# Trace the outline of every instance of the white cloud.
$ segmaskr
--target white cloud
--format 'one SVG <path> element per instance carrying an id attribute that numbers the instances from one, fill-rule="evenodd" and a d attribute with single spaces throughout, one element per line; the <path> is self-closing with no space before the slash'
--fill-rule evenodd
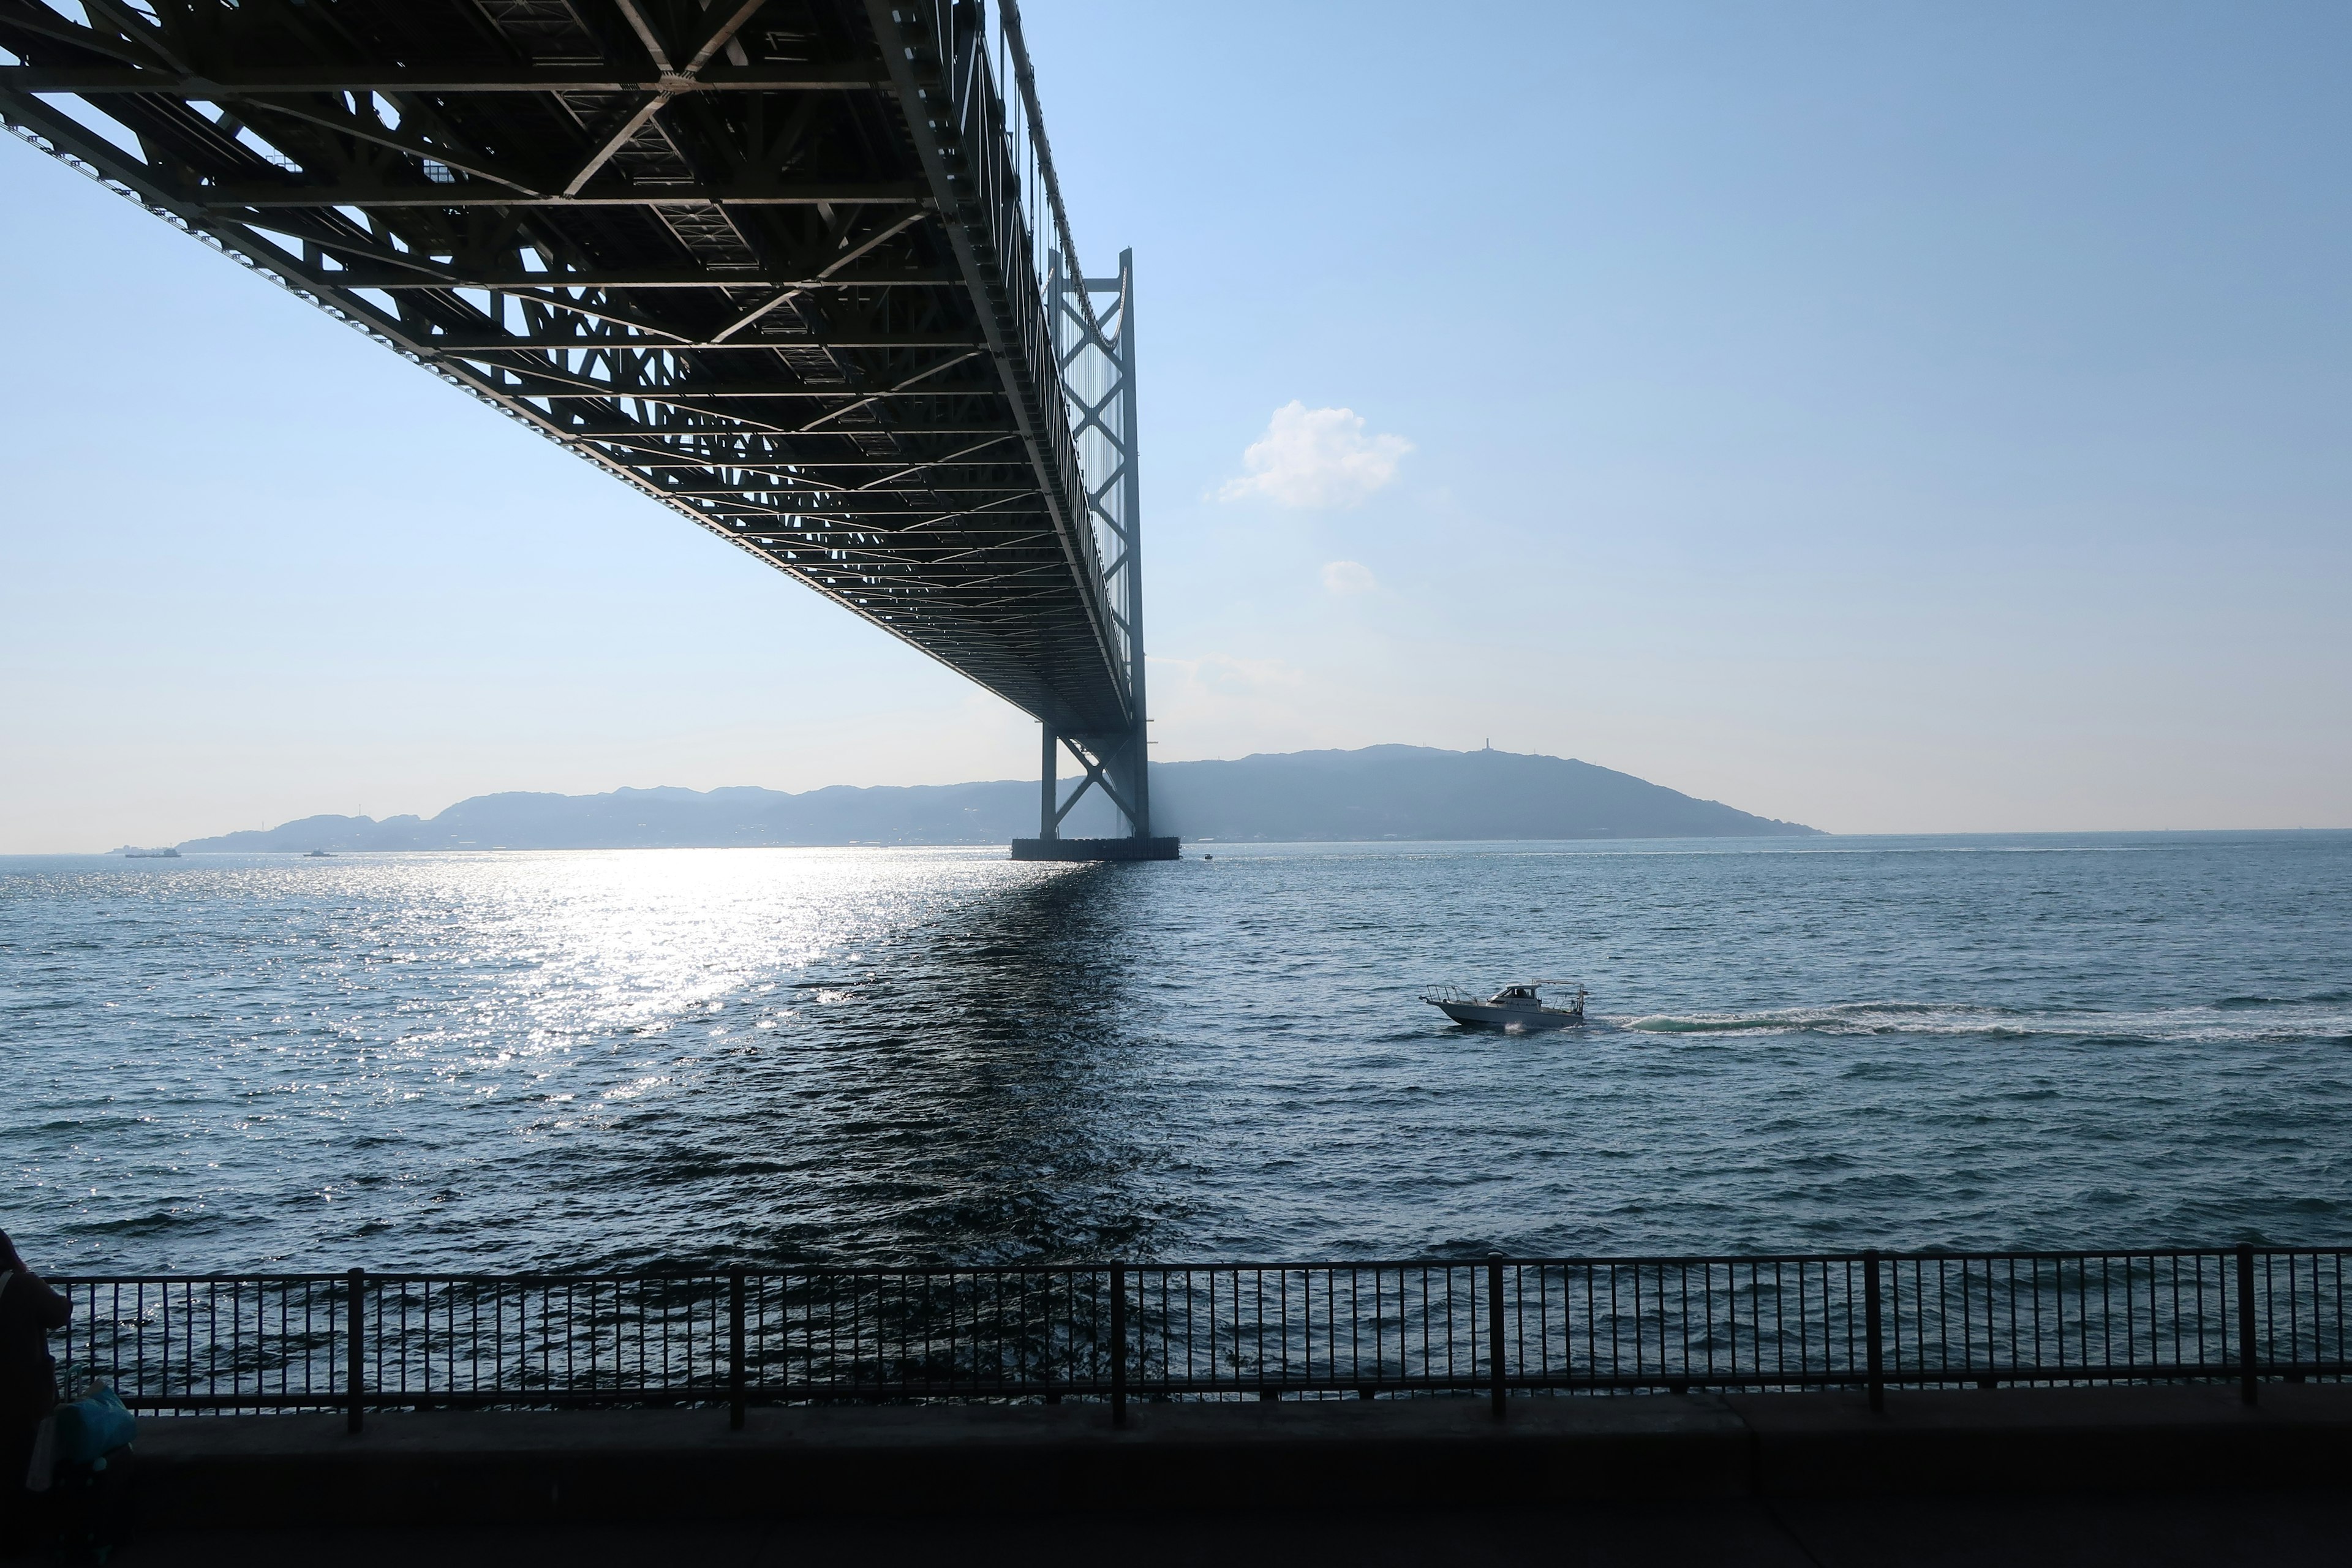
<path id="1" fill-rule="evenodd" d="M 1351 561 L 1335 561 L 1325 564 L 1321 573 L 1323 584 L 1328 592 L 1335 595 L 1345 596 L 1369 593 L 1377 588 L 1378 583 L 1372 572 L 1363 564 Z"/>
<path id="2" fill-rule="evenodd" d="M 1356 505 L 1394 479 L 1400 459 L 1413 449 L 1411 441 L 1395 435 L 1365 436 L 1363 418 L 1345 407 L 1308 409 L 1296 399 L 1275 412 L 1264 435 L 1244 452 L 1244 475 L 1230 479 L 1219 491 L 1220 500 L 1235 500 L 1261 496 L 1289 508 L 1332 508 Z"/>

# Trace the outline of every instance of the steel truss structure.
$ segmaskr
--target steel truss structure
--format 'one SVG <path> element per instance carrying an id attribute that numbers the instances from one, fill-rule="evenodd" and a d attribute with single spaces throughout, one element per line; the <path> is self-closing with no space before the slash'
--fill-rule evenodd
<path id="1" fill-rule="evenodd" d="M 1147 835 L 1129 264 L 1111 280 L 1065 281 L 1058 258 L 1075 255 L 1014 10 L 962 0 L 0 0 L 0 115 L 17 134 L 1037 717 Z"/>
<path id="2" fill-rule="evenodd" d="M 1133 252 L 1122 251 L 1118 275 L 1105 279 L 1067 276 L 1059 251 L 1052 255 L 1046 292 L 1056 364 L 1072 407 L 1074 436 L 1088 486 L 1083 500 L 1097 537 L 1108 542 L 1109 558 L 1098 566 L 1106 607 L 1123 646 L 1136 718 L 1123 731 L 1074 735 L 1043 724 L 1039 845 L 1054 844 L 1063 820 L 1091 786 L 1108 795 L 1137 838 L 1149 838 L 1148 721 L 1143 718 L 1146 681 L 1141 628 L 1141 577 L 1139 478 L 1135 447 L 1136 390 L 1133 371 Z M 1068 796 L 1057 798 L 1057 747 L 1066 748 L 1083 774 Z M 1029 848 L 1024 840 L 1021 854 L 1051 858 L 1051 851 Z"/>

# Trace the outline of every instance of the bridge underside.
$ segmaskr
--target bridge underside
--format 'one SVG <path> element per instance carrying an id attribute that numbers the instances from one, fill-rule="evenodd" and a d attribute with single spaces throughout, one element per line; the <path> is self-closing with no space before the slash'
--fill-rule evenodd
<path id="1" fill-rule="evenodd" d="M 167 0 L 148 10 L 120 0 L 0 0 L 0 110 L 15 129 L 779 569 L 968 676 L 1066 736 L 1122 736 L 1140 730 L 1125 631 L 1105 598 L 1103 568 L 1031 271 L 1033 242 L 1000 97 L 963 8 L 934 0 Z"/>

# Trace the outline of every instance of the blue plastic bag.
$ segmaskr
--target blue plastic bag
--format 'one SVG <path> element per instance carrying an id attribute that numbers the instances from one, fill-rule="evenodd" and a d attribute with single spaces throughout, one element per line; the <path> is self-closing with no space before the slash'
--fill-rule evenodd
<path id="1" fill-rule="evenodd" d="M 58 1464 L 92 1464 L 110 1453 L 131 1445 L 135 1434 L 135 1418 L 110 1388 L 101 1387 L 77 1402 L 59 1405 L 55 1412 L 55 1458 Z"/>

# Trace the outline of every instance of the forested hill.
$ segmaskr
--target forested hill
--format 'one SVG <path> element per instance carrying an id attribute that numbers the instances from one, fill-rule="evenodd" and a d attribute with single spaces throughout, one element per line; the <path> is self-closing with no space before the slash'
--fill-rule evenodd
<path id="1" fill-rule="evenodd" d="M 1154 765 L 1151 787 L 1156 828 L 1191 837 L 1280 840 L 1639 838 L 1813 834 L 1816 829 L 1756 816 L 1580 761 L 1494 751 L 1458 752 L 1403 744 L 1360 749 L 1254 755 L 1240 760 Z"/>
<path id="2" fill-rule="evenodd" d="M 1583 762 L 1535 755 L 1388 745 L 1355 750 L 1254 755 L 1237 760 L 1153 764 L 1154 829 L 1194 840 L 1561 839 L 1743 837 L 1813 834 L 1811 827 L 1753 816 Z M 825 845 L 998 843 L 1036 832 L 1037 785 L 1031 780 L 935 786 L 829 787 L 794 795 L 753 787 L 625 789 L 596 795 L 510 793 L 471 797 L 430 818 L 324 816 L 180 844 L 184 853 Z M 1090 798 L 1063 826 L 1066 836 L 1110 832 L 1108 811 Z"/>

